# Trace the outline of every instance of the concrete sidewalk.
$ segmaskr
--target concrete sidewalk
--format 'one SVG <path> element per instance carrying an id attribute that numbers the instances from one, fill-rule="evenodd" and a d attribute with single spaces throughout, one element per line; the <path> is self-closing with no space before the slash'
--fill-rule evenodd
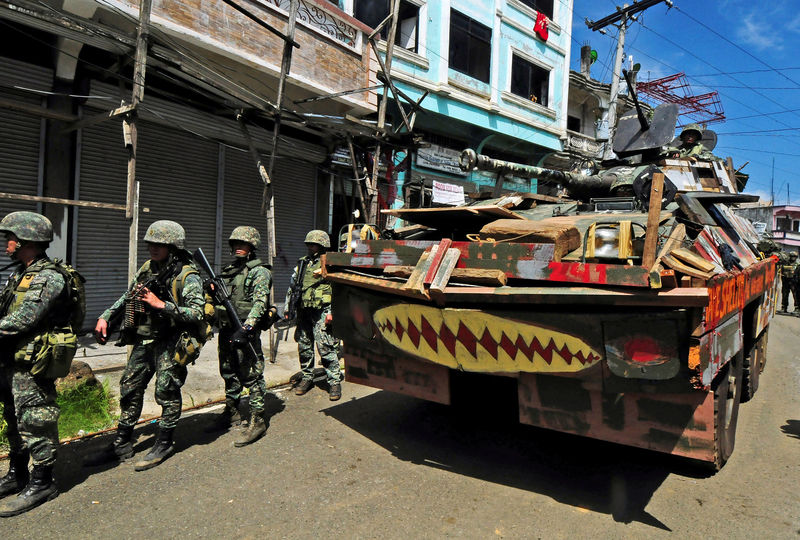
<path id="1" fill-rule="evenodd" d="M 184 409 L 224 399 L 224 384 L 219 372 L 217 349 L 217 335 L 214 339 L 205 344 L 198 359 L 194 365 L 189 365 L 187 379 L 182 389 Z M 97 344 L 92 337 L 82 338 L 74 360 L 88 363 L 99 380 L 108 383 L 114 397 L 114 401 L 118 404 L 120 379 L 127 360 L 127 347 L 115 347 L 112 342 L 103 346 Z M 299 361 L 296 343 L 293 338 L 294 326 L 281 333 L 276 332 L 277 336 L 283 338 L 279 342 L 274 364 L 266 362 L 264 375 L 267 387 L 271 388 L 287 384 L 291 375 L 299 371 Z M 161 407 L 155 402 L 154 389 L 155 383 L 152 379 L 146 390 L 142 419 L 157 417 L 161 415 Z M 262 335 L 262 344 L 265 345 L 269 334 L 265 331 Z"/>

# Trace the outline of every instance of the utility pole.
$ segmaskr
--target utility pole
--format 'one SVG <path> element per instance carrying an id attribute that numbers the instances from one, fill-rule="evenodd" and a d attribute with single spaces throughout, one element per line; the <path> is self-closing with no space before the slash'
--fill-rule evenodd
<path id="1" fill-rule="evenodd" d="M 145 79 L 150 17 L 152 8 L 152 0 L 142 0 L 140 5 L 139 20 L 136 43 L 131 104 L 134 108 L 123 120 L 123 131 L 125 142 L 129 152 L 127 178 L 127 188 L 126 217 L 131 220 L 129 232 L 128 279 L 132 280 L 137 270 L 139 210 L 139 183 L 136 179 L 136 165 L 138 130 L 136 121 L 137 115 L 136 107 L 144 98 Z"/>
<path id="2" fill-rule="evenodd" d="M 617 47 L 611 83 L 608 116 L 609 139 L 605 147 L 603 159 L 612 159 L 613 139 L 616 131 L 617 113 L 617 103 L 618 99 L 622 64 L 624 56 L 624 46 L 627 27 L 629 23 L 636 20 L 635 15 L 657 4 L 664 2 L 672 8 L 672 0 L 635 0 L 632 5 L 626 5 L 617 8 L 617 12 L 603 18 L 596 22 L 588 20 L 585 21 L 589 29 L 593 31 L 601 30 L 610 25 L 616 25 L 618 29 Z"/>
<path id="3" fill-rule="evenodd" d="M 775 196 L 774 195 L 774 171 L 775 159 L 773 155 L 772 161 L 772 165 L 771 186 L 771 191 L 770 206 L 774 205 Z"/>

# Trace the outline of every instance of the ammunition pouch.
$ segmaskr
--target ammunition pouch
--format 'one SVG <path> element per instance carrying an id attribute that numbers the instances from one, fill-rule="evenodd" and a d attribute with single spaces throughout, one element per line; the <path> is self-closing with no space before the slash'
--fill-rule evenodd
<path id="1" fill-rule="evenodd" d="M 52 329 L 36 336 L 25 345 L 17 350 L 14 355 L 14 362 L 18 364 L 30 365 L 30 373 L 44 378 L 53 379 L 66 376 L 69 372 L 71 364 L 77 349 L 77 336 L 70 327 Z"/>
<path id="2" fill-rule="evenodd" d="M 185 366 L 190 363 L 192 364 L 196 361 L 200 354 L 203 344 L 200 340 L 193 336 L 187 330 L 179 334 L 173 359 L 178 365 Z"/>

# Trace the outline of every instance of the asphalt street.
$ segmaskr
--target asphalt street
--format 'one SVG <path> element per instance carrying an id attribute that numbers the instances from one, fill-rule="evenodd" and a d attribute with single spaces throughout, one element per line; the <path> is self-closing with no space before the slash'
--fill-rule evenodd
<path id="1" fill-rule="evenodd" d="M 798 538 L 800 526 L 800 317 L 777 316 L 772 324 L 767 366 L 756 397 L 740 409 L 736 451 L 722 471 L 711 475 L 694 463 L 655 453 L 519 425 L 501 415 L 488 394 L 476 393 L 471 407 L 456 409 L 345 383 L 343 400 L 332 404 L 318 387 L 303 397 L 279 390 L 267 403 L 271 416 L 267 437 L 246 448 L 232 447 L 236 432 L 205 434 L 204 430 L 218 410 L 204 409 L 183 418 L 177 430 L 178 452 L 159 467 L 136 473 L 131 462 L 115 466 L 84 468 L 82 456 L 110 442 L 108 435 L 63 446 L 56 474 L 62 492 L 57 499 L 26 514 L 1 521 L 2 538 L 442 538 L 662 538 L 674 533 L 682 538 Z M 152 442 L 153 424 L 138 429 L 137 457 L 144 454 Z"/>

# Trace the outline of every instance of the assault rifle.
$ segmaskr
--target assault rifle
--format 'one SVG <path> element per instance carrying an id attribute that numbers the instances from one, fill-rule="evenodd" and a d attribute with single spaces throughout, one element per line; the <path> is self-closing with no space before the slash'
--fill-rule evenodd
<path id="1" fill-rule="evenodd" d="M 289 327 L 295 321 L 300 307 L 302 296 L 302 288 L 303 278 L 309 261 L 304 259 L 299 262 L 296 273 L 290 287 L 286 307 L 284 313 L 284 318 L 279 327 Z"/>
<path id="2" fill-rule="evenodd" d="M 193 254 L 194 259 L 205 273 L 209 276 L 208 282 L 213 285 L 212 294 L 216 303 L 224 307 L 229 321 L 235 333 L 246 336 L 244 343 L 233 343 L 247 350 L 253 355 L 254 359 L 262 357 L 256 350 L 253 343 L 255 337 L 245 330 L 231 301 L 231 296 L 223 280 L 216 275 L 205 255 L 202 248 L 198 247 Z"/>

